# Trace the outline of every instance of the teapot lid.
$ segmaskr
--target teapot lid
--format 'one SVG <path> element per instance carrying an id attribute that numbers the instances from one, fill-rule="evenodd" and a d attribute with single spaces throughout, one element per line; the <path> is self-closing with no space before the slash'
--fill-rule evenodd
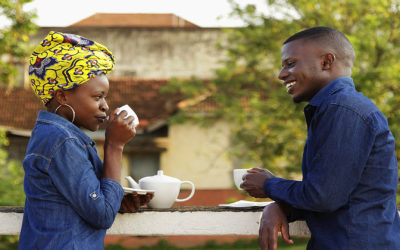
<path id="1" fill-rule="evenodd" d="M 173 177 L 167 176 L 163 174 L 163 170 L 158 170 L 157 173 L 157 175 L 144 177 L 138 181 L 141 182 L 145 181 L 148 182 L 161 182 L 176 183 L 181 181 Z"/>

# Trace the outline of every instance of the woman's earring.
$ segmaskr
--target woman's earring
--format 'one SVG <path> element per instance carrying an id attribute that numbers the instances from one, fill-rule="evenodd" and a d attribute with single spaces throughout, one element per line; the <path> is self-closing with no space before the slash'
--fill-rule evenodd
<path id="1" fill-rule="evenodd" d="M 55 109 L 54 113 L 57 114 L 58 109 L 62 106 L 66 106 L 71 109 L 73 117 L 71 123 L 73 123 L 75 119 L 75 112 L 74 110 L 70 105 L 66 104 L 61 104 Z"/>

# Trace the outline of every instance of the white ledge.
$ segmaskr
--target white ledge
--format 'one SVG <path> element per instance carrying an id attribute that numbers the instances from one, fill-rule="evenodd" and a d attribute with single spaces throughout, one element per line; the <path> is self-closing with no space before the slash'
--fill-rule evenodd
<path id="1" fill-rule="evenodd" d="M 216 207 L 176 207 L 169 209 L 151 210 L 146 208 L 134 213 L 130 213 L 118 214 L 113 225 L 107 232 L 108 235 L 156 236 L 179 235 L 258 235 L 259 223 L 261 217 L 262 209 L 259 208 L 231 209 Z M 22 224 L 23 212 L 23 207 L 0 207 L 0 235 L 19 235 Z M 290 234 L 294 236 L 302 236 L 309 235 L 309 230 L 304 222 L 295 222 L 290 224 Z"/>
<path id="2" fill-rule="evenodd" d="M 205 207 L 174 207 L 170 209 L 152 209 L 144 208 L 134 213 L 130 213 L 118 214 L 112 227 L 107 231 L 107 235 L 155 236 L 194 235 L 258 235 L 259 224 L 262 212 L 262 208 L 239 208 Z M 19 235 L 22 223 L 23 215 L 23 207 L 0 207 L 0 235 Z M 309 236 L 310 233 L 304 220 L 290 223 L 289 231 L 291 236 Z"/>
<path id="3" fill-rule="evenodd" d="M 259 223 L 262 211 L 239 211 L 241 212 L 227 211 L 220 212 L 212 211 L 197 211 L 161 212 L 157 211 L 153 212 L 149 211 L 147 212 L 132 214 L 119 214 L 116 219 L 111 229 L 106 233 L 112 235 L 125 235 L 150 236 L 159 235 L 258 235 Z M 290 229 L 291 235 L 308 235 L 309 231 L 305 223 L 297 222 L 291 225 Z"/>

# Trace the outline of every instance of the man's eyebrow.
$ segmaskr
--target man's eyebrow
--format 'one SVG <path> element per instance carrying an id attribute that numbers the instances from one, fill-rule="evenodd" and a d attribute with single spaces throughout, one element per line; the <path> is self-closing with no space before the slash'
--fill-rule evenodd
<path id="1" fill-rule="evenodd" d="M 291 57 L 287 58 L 283 60 L 282 61 L 282 65 L 283 65 L 289 61 L 294 59 L 292 58 L 294 57 Z"/>
<path id="2" fill-rule="evenodd" d="M 291 60 L 295 60 L 295 57 L 291 57 L 293 56 L 289 57 L 283 60 L 283 62 L 286 62 Z"/>

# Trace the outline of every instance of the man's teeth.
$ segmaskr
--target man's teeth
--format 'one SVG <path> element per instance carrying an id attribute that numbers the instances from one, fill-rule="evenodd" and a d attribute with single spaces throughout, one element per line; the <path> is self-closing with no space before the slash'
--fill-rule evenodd
<path id="1" fill-rule="evenodd" d="M 292 83 L 288 83 L 286 86 L 287 89 L 289 89 L 295 85 L 297 83 L 295 82 L 290 82 Z"/>

